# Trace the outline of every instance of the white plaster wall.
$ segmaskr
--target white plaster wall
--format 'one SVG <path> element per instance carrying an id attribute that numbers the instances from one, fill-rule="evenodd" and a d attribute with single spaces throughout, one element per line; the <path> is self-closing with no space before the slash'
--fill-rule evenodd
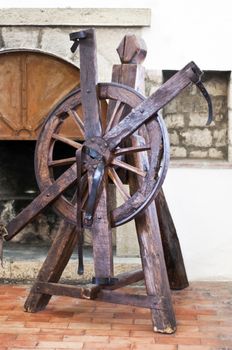
<path id="1" fill-rule="evenodd" d="M 170 209 L 174 219 L 180 241 L 188 275 L 190 280 L 232 280 L 232 208 L 231 204 L 232 194 L 232 169 L 212 169 L 170 168 L 164 184 L 164 188 Z"/>

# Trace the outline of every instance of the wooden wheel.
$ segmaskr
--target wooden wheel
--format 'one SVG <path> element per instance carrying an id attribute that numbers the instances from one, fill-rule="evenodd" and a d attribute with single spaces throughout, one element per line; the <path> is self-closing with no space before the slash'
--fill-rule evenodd
<path id="1" fill-rule="evenodd" d="M 120 143 L 110 154 L 105 169 L 109 178 L 115 185 L 119 191 L 123 199 L 123 204 L 111 210 L 110 214 L 112 227 L 120 225 L 132 219 L 147 206 L 159 190 L 163 182 L 168 167 L 169 153 L 166 128 L 161 117 L 157 116 L 152 118 L 130 136 L 130 139 Z M 38 139 L 35 154 L 35 172 L 39 188 L 42 191 L 49 187 L 67 168 L 73 165 L 76 161 L 75 154 L 78 149 L 82 147 L 83 142 L 91 143 L 91 140 L 85 140 L 85 135 L 84 124 L 82 120 L 81 99 L 81 92 L 79 88 L 63 99 L 59 104 L 50 114 L 45 122 Z M 105 134 L 111 130 L 129 111 L 141 103 L 144 99 L 144 97 L 131 88 L 119 84 L 111 83 L 100 83 L 98 86 L 98 96 L 101 101 L 102 114 L 105 114 L 104 108 L 108 106 L 107 117 L 109 121 L 105 129 Z M 53 204 L 54 209 L 67 220 L 71 223 L 76 224 L 76 215 L 75 194 L 76 180 L 69 187 Z M 127 192 L 120 177 L 120 169 L 124 169 L 140 178 L 140 187 L 136 190 L 130 189 L 130 193 Z M 72 118 L 74 127 L 77 131 L 77 135 L 82 135 L 82 138 L 69 138 L 65 136 L 65 124 L 68 118 Z M 87 175 L 82 172 L 81 185 L 83 191 L 82 202 L 83 210 L 85 209 L 85 205 L 88 195 Z M 144 154 L 144 150 L 148 152 L 148 165 L 139 167 L 133 163 L 133 159 L 140 154 Z M 68 145 L 70 154 L 64 158 L 57 157 L 61 143 Z M 139 146 L 134 140 L 139 138 L 140 142 Z M 96 138 L 93 143 L 99 142 Z M 104 134 L 100 141 L 104 140 Z M 141 134 L 146 136 L 142 139 Z M 104 124 L 104 117 L 101 122 Z"/>

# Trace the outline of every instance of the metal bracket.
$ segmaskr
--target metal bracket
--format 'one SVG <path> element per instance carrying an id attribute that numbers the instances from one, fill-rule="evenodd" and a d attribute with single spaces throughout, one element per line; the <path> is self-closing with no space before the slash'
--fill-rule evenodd
<path id="1" fill-rule="evenodd" d="M 93 277 L 92 280 L 92 284 L 101 285 L 105 285 L 110 286 L 116 284 L 118 282 L 118 278 L 112 277 Z"/>
<path id="2" fill-rule="evenodd" d="M 85 39 L 87 36 L 87 32 L 85 31 L 77 31 L 79 32 L 74 32 L 69 35 L 71 41 L 75 41 L 74 42 L 70 49 L 72 53 L 76 53 L 75 52 L 77 49 L 79 45 L 79 41 L 82 39 Z"/>

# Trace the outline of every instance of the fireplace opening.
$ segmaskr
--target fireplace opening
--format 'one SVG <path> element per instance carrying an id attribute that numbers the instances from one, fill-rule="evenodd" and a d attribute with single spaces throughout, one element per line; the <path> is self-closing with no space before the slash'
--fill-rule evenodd
<path id="1" fill-rule="evenodd" d="M 34 156 L 36 141 L 0 141 L 0 165 L 1 169 L 0 176 L 0 206 L 1 220 L 6 224 L 12 219 L 36 197 L 40 192 L 36 180 L 34 169 Z M 41 213 L 18 234 L 12 241 L 27 244 L 35 243 L 40 244 L 49 245 L 57 231 L 61 218 L 53 211 L 50 206 Z M 55 150 L 54 159 L 67 158 L 74 156 L 72 148 L 65 144 L 58 141 Z M 56 179 L 60 174 L 61 168 L 58 168 L 54 171 Z"/>

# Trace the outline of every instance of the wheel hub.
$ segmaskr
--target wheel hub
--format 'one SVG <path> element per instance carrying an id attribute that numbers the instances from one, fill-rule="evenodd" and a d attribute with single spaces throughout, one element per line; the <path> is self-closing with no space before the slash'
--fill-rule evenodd
<path id="1" fill-rule="evenodd" d="M 85 168 L 90 171 L 94 170 L 97 166 L 99 162 L 100 161 L 104 161 L 105 165 L 109 164 L 112 158 L 112 154 L 110 151 L 107 143 L 103 138 L 99 137 L 91 137 L 93 138 L 87 140 L 83 145 L 84 159 Z"/>

